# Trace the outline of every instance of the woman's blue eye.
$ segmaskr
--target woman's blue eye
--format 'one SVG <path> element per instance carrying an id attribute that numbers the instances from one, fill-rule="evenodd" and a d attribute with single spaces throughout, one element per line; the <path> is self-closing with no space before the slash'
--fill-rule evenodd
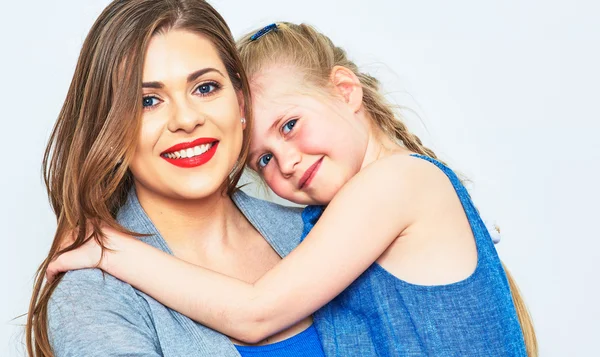
<path id="1" fill-rule="evenodd" d="M 258 161 L 258 165 L 259 169 L 261 169 L 265 167 L 269 162 L 272 159 L 273 155 L 271 154 L 266 154 L 262 156 L 261 156 Z"/>
<path id="2" fill-rule="evenodd" d="M 297 121 L 297 119 L 292 119 L 283 125 L 282 130 L 282 131 L 284 135 L 289 133 L 294 127 Z"/>
<path id="3" fill-rule="evenodd" d="M 146 108 L 154 106 L 158 104 L 158 98 L 151 96 L 145 96 L 147 97 L 143 97 L 142 103 L 144 108 Z"/>
<path id="4" fill-rule="evenodd" d="M 202 84 L 197 87 L 197 92 L 202 95 L 207 95 L 213 92 L 217 89 L 218 89 L 217 85 L 213 83 L 204 83 L 206 84 Z"/>

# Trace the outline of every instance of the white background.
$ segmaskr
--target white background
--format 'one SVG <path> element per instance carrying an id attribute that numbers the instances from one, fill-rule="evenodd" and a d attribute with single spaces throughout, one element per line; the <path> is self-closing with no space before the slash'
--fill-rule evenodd
<path id="1" fill-rule="evenodd" d="M 275 20 L 312 23 L 342 46 L 363 69 L 380 77 L 392 99 L 415 110 L 420 116 L 410 116 L 409 125 L 450 164 L 473 181 L 472 189 L 484 216 L 499 222 L 504 237 L 497 250 L 519 283 L 535 320 L 542 356 L 589 356 L 597 353 L 592 346 L 600 331 L 600 290 L 597 276 L 600 245 L 598 221 L 600 145 L 598 140 L 600 91 L 600 6 L 592 1 L 340 1 L 316 0 L 290 1 L 211 1 L 228 22 L 236 36 Z M 0 356 L 24 356 L 21 319 L 10 321 L 27 310 L 35 270 L 48 251 L 55 226 L 54 216 L 49 207 L 40 174 L 43 150 L 66 93 L 83 39 L 96 17 L 108 2 L 104 0 L 2 1 L 0 29 L 0 118 L 0 150 L 3 154 L 0 179 L 0 224 L 3 247 L 0 251 Z"/>

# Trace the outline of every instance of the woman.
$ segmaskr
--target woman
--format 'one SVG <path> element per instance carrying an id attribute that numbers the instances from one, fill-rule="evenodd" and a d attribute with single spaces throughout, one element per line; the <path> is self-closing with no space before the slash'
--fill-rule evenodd
<path id="1" fill-rule="evenodd" d="M 345 356 L 452 355 L 535 355 L 535 336 L 526 310 L 519 310 L 522 300 L 503 267 L 488 234 L 460 180 L 411 134 L 377 91 L 377 80 L 362 73 L 327 37 L 308 26 L 280 22 L 250 33 L 239 47 L 253 89 L 254 126 L 249 164 L 277 194 L 296 203 L 327 204 L 323 220 L 316 223 L 324 207 L 310 206 L 304 210 L 306 242 L 256 282 L 248 284 L 178 260 L 135 239 L 105 231 L 111 252 L 101 259 L 99 246 L 92 240 L 77 250 L 64 254 L 50 265 L 49 279 L 57 265 L 60 270 L 97 266 L 197 321 L 245 342 L 257 342 L 319 309 L 314 319 L 327 355 Z M 88 261 L 87 265 L 72 264 L 74 260 Z"/>
<path id="2" fill-rule="evenodd" d="M 27 321 L 27 347 L 30 356 L 115 356 L 119 355 L 168 356 L 239 356 L 235 346 L 227 337 L 196 323 L 122 282 L 97 270 L 71 272 L 49 285 L 44 285 L 43 274 L 52 258 L 59 252 L 59 238 L 75 226 L 83 227 L 68 250 L 78 247 L 86 240 L 85 227 L 92 227 L 92 238 L 101 243 L 100 220 L 117 230 L 138 235 L 145 242 L 187 261 L 251 283 L 269 270 L 298 243 L 303 225 L 298 211 L 251 198 L 235 190 L 248 151 L 248 134 L 252 121 L 247 79 L 240 63 L 230 31 L 221 16 L 208 4 L 199 0 L 132 0 L 111 2 L 99 17 L 85 40 L 70 88 L 48 145 L 44 159 L 44 175 L 48 191 L 58 222 L 56 236 L 47 258 L 39 269 Z M 312 318 L 307 318 L 261 343 L 274 343 L 291 337 L 302 345 L 321 350 L 316 334 L 306 334 Z"/>

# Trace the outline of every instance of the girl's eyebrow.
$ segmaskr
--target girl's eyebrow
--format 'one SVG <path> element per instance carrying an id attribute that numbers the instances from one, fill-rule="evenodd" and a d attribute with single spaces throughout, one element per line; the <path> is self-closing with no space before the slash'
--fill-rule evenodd
<path id="1" fill-rule="evenodd" d="M 280 122 L 288 115 L 290 111 L 297 107 L 296 106 L 292 106 L 285 110 L 281 115 L 276 118 L 276 120 L 272 123 L 267 132 L 268 133 L 272 132 L 274 129 L 277 130 Z M 257 155 L 259 150 L 254 150 L 256 151 L 250 151 L 248 157 L 249 161 L 253 161 L 254 157 Z"/>
<path id="2" fill-rule="evenodd" d="M 254 161 L 255 157 L 256 156 L 263 150 L 259 149 L 250 152 L 248 158 L 248 162 L 251 166 Z"/>
<path id="3" fill-rule="evenodd" d="M 285 113 L 280 116 L 274 121 L 270 127 L 267 132 L 268 133 L 272 132 L 275 129 L 277 129 L 278 125 L 283 119 L 286 116 L 287 110 L 286 113 Z M 250 161 L 251 160 L 257 155 L 260 150 L 255 150 L 250 152 L 248 157 Z"/>

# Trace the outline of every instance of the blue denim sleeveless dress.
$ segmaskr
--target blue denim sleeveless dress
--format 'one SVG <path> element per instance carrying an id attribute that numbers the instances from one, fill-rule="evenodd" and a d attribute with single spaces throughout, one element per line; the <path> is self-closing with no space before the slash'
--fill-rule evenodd
<path id="1" fill-rule="evenodd" d="M 527 356 L 523 337 L 506 276 L 489 233 L 475 208 L 467 191 L 453 171 L 441 163 L 426 156 L 411 155 L 430 162 L 443 171 L 451 181 L 462 204 L 471 226 L 478 252 L 477 266 L 473 274 L 464 280 L 453 284 L 438 286 L 424 286 L 412 284 L 399 279 L 375 263 L 337 297 L 314 314 L 314 324 L 318 332 L 326 356 Z M 302 240 L 316 223 L 324 208 L 320 206 L 307 206 L 303 212 L 304 228 Z"/>

